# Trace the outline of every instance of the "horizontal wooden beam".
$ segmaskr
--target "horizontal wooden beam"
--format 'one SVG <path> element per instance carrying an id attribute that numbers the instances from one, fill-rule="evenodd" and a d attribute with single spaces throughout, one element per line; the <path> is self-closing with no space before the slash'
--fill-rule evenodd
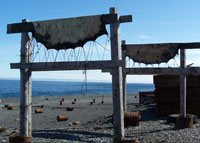
<path id="1" fill-rule="evenodd" d="M 150 75 L 161 74 L 165 74 L 178 75 L 182 73 L 183 74 L 187 74 L 200 75 L 200 67 L 189 67 L 187 68 L 125 68 L 123 72 L 127 75 Z M 102 69 L 102 72 L 107 73 L 105 72 L 110 73 L 113 71 L 109 69 Z"/>
<path id="2" fill-rule="evenodd" d="M 29 63 L 24 64 L 16 63 L 10 63 L 11 69 L 30 69 L 32 71 L 50 71 L 67 70 L 83 70 L 88 69 L 86 70 L 103 69 L 111 69 L 115 67 L 122 66 L 122 61 L 113 61 L 107 60 L 103 61 L 87 61 L 69 62 L 47 62 Z"/>
<path id="3" fill-rule="evenodd" d="M 177 47 L 179 49 L 196 49 L 200 48 L 200 42 L 192 42 L 190 43 L 163 43 L 147 44 L 130 44 L 122 45 L 122 47 L 124 50 L 128 47 L 133 47 L 134 49 L 134 46 L 141 47 L 139 48 L 148 47 L 159 47 L 168 45 L 169 48 L 171 45 L 172 49 L 173 47 Z"/>
<path id="4" fill-rule="evenodd" d="M 124 72 L 128 75 L 148 75 L 163 74 L 168 74 L 175 75 L 184 74 L 189 75 L 187 74 L 199 75 L 200 73 L 200 67 L 189 67 L 187 68 L 128 68 L 124 69 Z"/>
<path id="5" fill-rule="evenodd" d="M 33 22 L 29 22 L 25 23 L 18 23 L 8 24 L 7 27 L 7 34 L 15 33 L 30 32 L 34 32 L 34 29 Z M 116 23 L 118 19 L 117 16 L 117 14 L 103 14 L 105 15 L 101 15 L 101 18 L 104 24 L 107 24 Z M 132 16 L 130 15 L 126 15 L 128 16 L 120 16 L 120 22 L 122 23 L 127 22 L 131 22 L 132 20 Z M 45 20 L 48 21 L 63 20 L 65 19 L 56 19 L 54 20 Z M 35 21 L 38 22 L 42 22 L 40 21 Z"/>
<path id="6" fill-rule="evenodd" d="M 120 19 L 120 23 L 131 22 L 132 22 L 132 15 L 128 15 L 124 16 L 120 16 L 119 21 Z"/>

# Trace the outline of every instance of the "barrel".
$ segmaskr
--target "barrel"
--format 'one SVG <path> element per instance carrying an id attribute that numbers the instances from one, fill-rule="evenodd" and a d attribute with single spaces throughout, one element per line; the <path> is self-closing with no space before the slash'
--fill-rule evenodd
<path id="1" fill-rule="evenodd" d="M 68 116 L 64 115 L 58 115 L 57 117 L 57 121 L 67 121 L 68 120 Z"/>
<path id="2" fill-rule="evenodd" d="M 140 119 L 141 121 L 141 117 L 139 112 L 124 112 L 124 125 L 125 127 L 130 126 L 138 126 L 139 124 Z"/>
<path id="3" fill-rule="evenodd" d="M 181 128 L 193 128 L 193 116 L 189 115 L 186 115 L 186 117 L 181 117 L 183 116 L 178 117 L 176 121 L 176 125 Z"/>
<path id="4" fill-rule="evenodd" d="M 9 138 L 9 143 L 31 143 L 32 139 L 32 137 L 22 137 L 16 134 L 12 134 L 14 135 L 10 135 Z"/>
<path id="5" fill-rule="evenodd" d="M 70 106 L 65 109 L 68 111 L 73 111 L 73 107 Z"/>
<path id="6" fill-rule="evenodd" d="M 8 110 L 14 110 L 14 107 L 12 106 L 7 107 Z"/>
<path id="7" fill-rule="evenodd" d="M 42 109 L 35 109 L 35 114 L 39 114 L 44 112 L 43 111 Z"/>

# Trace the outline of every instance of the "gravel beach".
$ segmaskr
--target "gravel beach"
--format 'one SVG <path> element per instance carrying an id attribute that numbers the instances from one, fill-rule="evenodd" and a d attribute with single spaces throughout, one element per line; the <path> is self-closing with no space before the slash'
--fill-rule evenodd
<path id="1" fill-rule="evenodd" d="M 76 143 L 74 142 L 83 143 L 112 143 L 113 139 L 112 112 L 112 95 L 104 95 L 104 104 L 101 104 L 102 99 L 102 95 L 85 95 L 83 96 L 65 96 L 33 97 L 32 113 L 33 131 L 32 133 L 33 137 L 33 143 Z M 125 127 L 125 136 L 128 138 L 138 138 L 140 143 L 167 143 L 171 142 L 175 143 L 179 142 L 192 143 L 196 143 L 200 142 L 200 130 L 199 123 L 195 124 L 194 128 L 188 129 L 184 129 L 178 128 L 173 124 L 167 124 L 166 117 L 157 117 L 155 114 L 155 104 L 141 105 L 135 105 L 138 101 L 138 94 L 128 94 L 128 111 L 140 111 L 142 116 L 142 120 L 138 127 Z M 7 143 L 9 139 L 9 135 L 15 133 L 19 132 L 19 98 L 9 98 L 7 99 L 3 99 L 0 105 L 0 127 L 3 127 L 7 129 L 7 131 L 0 134 L 0 143 Z M 57 115 L 66 115 L 69 117 L 68 121 L 57 122 Z M 35 109 L 39 109 L 42 104 L 43 106 L 43 114 L 35 114 Z M 9 104 L 14 107 L 14 110 L 7 110 L 4 106 L 5 104 Z M 71 106 L 74 108 L 73 111 L 66 111 L 66 107 Z M 60 106 L 60 100 L 64 97 L 64 104 Z M 77 104 L 71 104 L 75 97 L 77 100 Z M 96 99 L 94 104 L 90 105 L 94 98 Z M 76 125 L 72 124 L 77 121 Z"/>

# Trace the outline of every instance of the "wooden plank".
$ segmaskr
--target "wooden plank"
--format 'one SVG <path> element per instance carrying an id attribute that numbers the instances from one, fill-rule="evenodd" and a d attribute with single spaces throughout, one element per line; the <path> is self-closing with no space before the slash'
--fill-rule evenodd
<path id="1" fill-rule="evenodd" d="M 120 23 L 132 22 L 132 15 L 127 15 L 125 16 L 120 16 L 119 21 L 120 19 Z"/>
<path id="2" fill-rule="evenodd" d="M 182 117 L 186 117 L 186 75 L 183 73 L 181 73 L 180 76 L 180 113 Z M 186 64 L 185 49 L 181 49 L 180 54 L 180 62 L 181 68 L 185 68 Z"/>
<path id="3" fill-rule="evenodd" d="M 112 85 L 113 103 L 113 116 L 114 134 L 114 139 L 121 140 L 124 136 L 124 113 L 123 108 L 122 85 L 122 67 L 117 67 L 113 69 L 112 70 Z M 110 24 L 110 37 L 112 37 L 111 40 L 111 59 L 114 60 L 120 60 L 122 59 L 121 50 L 120 31 L 120 22 L 116 23 Z M 117 14 L 117 8 L 110 8 L 110 14 Z"/>
<path id="4" fill-rule="evenodd" d="M 31 96 L 32 92 L 31 91 L 32 86 L 31 77 L 31 71 L 27 69 L 20 69 L 20 136 L 25 137 L 32 137 L 32 129 L 31 110 Z M 21 34 L 21 59 L 20 61 L 22 65 L 31 61 L 31 54 L 32 48 L 30 42 L 31 44 L 31 40 L 27 32 Z M 23 20 L 22 22 L 27 22 L 27 20 Z"/>
<path id="5" fill-rule="evenodd" d="M 50 71 L 67 70 L 82 70 L 89 69 L 87 70 L 102 69 L 111 69 L 115 67 L 122 66 L 122 61 L 114 61 L 107 60 L 103 61 L 86 61 L 68 62 L 45 62 L 27 63 L 22 64 L 18 63 L 11 63 L 11 69 L 24 69 L 28 68 L 32 70 L 30 71 Z"/>
<path id="6" fill-rule="evenodd" d="M 189 67 L 187 68 L 128 68 L 124 69 L 124 72 L 128 75 L 150 75 L 161 74 L 165 74 L 178 75 L 182 73 L 183 74 L 185 74 L 190 75 L 188 74 L 195 75 L 200 75 L 200 67 Z"/>
<path id="7" fill-rule="evenodd" d="M 134 46 L 139 46 L 140 48 L 147 47 L 153 47 L 155 46 L 160 47 L 158 46 L 168 45 L 169 47 L 173 45 L 174 48 L 174 46 L 177 47 L 179 49 L 196 49 L 200 48 L 200 42 L 193 42 L 191 43 L 159 43 L 145 44 L 127 44 L 122 46 L 123 49 L 126 49 L 128 47 L 134 48 Z"/>

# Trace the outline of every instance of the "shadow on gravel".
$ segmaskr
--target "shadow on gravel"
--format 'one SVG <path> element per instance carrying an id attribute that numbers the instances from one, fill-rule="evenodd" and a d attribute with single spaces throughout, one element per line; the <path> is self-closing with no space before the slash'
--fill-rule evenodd
<path id="1" fill-rule="evenodd" d="M 92 138 L 100 138 L 107 137 L 111 138 L 112 136 L 108 134 L 94 132 L 84 131 L 67 131 L 67 129 L 59 129 L 55 130 L 35 130 L 32 132 L 32 136 L 35 138 L 41 138 L 56 139 L 72 141 L 79 141 L 83 142 L 85 141 L 84 138 L 91 137 L 92 135 Z M 81 136 L 86 136 L 83 138 L 81 138 Z"/>
<path id="2" fill-rule="evenodd" d="M 141 111 L 140 112 L 142 116 L 142 121 L 153 121 L 162 120 L 166 120 L 166 117 L 164 116 L 156 116 L 155 113 L 155 108 L 149 108 L 145 109 Z"/>

